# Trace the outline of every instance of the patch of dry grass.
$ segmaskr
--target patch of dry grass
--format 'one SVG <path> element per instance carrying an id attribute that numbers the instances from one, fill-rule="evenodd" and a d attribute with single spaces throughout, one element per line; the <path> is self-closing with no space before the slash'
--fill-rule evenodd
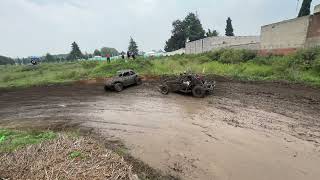
<path id="1" fill-rule="evenodd" d="M 26 147 L 10 153 L 4 153 L 0 154 L 0 178 L 15 179 L 73 179 L 77 180 L 98 179 L 108 179 L 116 180 L 127 179 L 131 180 L 136 179 L 132 172 L 132 167 L 125 162 L 123 158 L 111 151 L 106 149 L 95 140 L 88 137 L 79 137 L 75 138 L 60 134 L 59 137 L 53 140 L 43 142 L 43 143 Z"/>

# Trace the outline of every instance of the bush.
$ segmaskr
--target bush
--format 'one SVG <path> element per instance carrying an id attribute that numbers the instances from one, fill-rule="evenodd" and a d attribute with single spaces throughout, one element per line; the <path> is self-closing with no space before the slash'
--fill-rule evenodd
<path id="1" fill-rule="evenodd" d="M 316 59 L 312 62 L 312 69 L 319 74 L 320 74 L 320 56 L 318 55 Z"/>
<path id="2" fill-rule="evenodd" d="M 210 59 L 214 61 L 218 61 L 220 59 L 221 55 L 225 50 L 223 49 L 218 50 L 212 51 L 207 53 L 207 55 Z"/>
<path id="3" fill-rule="evenodd" d="M 11 65 L 15 64 L 15 61 L 12 59 L 8 57 L 2 56 L 0 56 L 0 65 L 6 65 L 10 64 Z"/>
<path id="4" fill-rule="evenodd" d="M 83 72 L 79 71 L 74 70 L 67 72 L 63 72 L 57 75 L 56 78 L 56 79 L 61 80 L 77 80 L 81 78 L 86 76 L 87 74 Z"/>
<path id="5" fill-rule="evenodd" d="M 219 50 L 207 53 L 207 55 L 211 60 L 218 61 L 224 63 L 233 64 L 237 64 L 242 62 L 246 62 L 253 59 L 257 56 L 257 53 L 255 51 L 240 49 L 221 49 Z"/>
<path id="6" fill-rule="evenodd" d="M 314 60 L 315 62 L 318 56 L 319 58 L 320 54 L 320 48 L 312 48 L 310 49 L 303 49 L 296 52 L 293 57 L 292 65 L 298 65 L 300 68 L 305 69 L 307 70 L 312 68 L 315 63 Z"/>
<path id="7" fill-rule="evenodd" d="M 99 65 L 99 61 L 81 61 L 80 64 L 81 64 L 83 68 L 87 69 L 91 69 L 94 68 Z"/>

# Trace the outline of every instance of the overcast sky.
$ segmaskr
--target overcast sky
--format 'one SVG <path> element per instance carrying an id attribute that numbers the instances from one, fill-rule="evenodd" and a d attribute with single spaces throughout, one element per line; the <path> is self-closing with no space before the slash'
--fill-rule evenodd
<path id="1" fill-rule="evenodd" d="M 147 51 L 154 49 L 163 49 L 165 42 L 170 36 L 172 28 L 171 24 L 174 20 L 184 18 L 190 12 L 197 12 L 205 29 L 212 28 L 218 30 L 223 36 L 227 17 L 231 16 L 236 35 L 259 35 L 261 25 L 267 24 L 296 17 L 298 12 L 297 5 L 297 0 L 0 0 L 0 55 L 11 56 L 9 57 L 38 56 L 43 55 L 48 52 L 53 54 L 68 53 L 70 50 L 70 45 L 73 41 L 77 42 L 83 52 L 92 53 L 94 49 L 104 46 L 113 47 L 121 51 L 127 49 L 129 38 L 131 35 L 137 42 L 140 50 Z M 313 0 L 313 5 L 320 4 L 320 0 Z"/>

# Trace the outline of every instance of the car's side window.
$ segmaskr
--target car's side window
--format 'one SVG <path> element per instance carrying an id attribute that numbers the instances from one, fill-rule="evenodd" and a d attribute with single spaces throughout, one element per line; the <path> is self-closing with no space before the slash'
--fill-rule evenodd
<path id="1" fill-rule="evenodd" d="M 130 70 L 130 75 L 135 75 L 135 72 L 131 71 Z"/>
<path id="2" fill-rule="evenodd" d="M 126 72 L 122 75 L 125 77 L 130 76 L 130 73 L 128 72 Z"/>
<path id="3" fill-rule="evenodd" d="M 119 77 L 123 77 L 123 76 L 122 72 L 120 75 L 119 73 Z"/>

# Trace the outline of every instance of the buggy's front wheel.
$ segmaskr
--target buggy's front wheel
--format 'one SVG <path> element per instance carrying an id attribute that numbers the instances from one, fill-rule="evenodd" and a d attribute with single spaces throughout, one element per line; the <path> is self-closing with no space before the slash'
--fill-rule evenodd
<path id="1" fill-rule="evenodd" d="M 205 95 L 205 89 L 201 86 L 195 86 L 192 90 L 192 92 L 193 96 L 199 98 L 203 98 Z"/>
<path id="2" fill-rule="evenodd" d="M 109 91 L 109 87 L 106 85 L 105 84 L 104 89 L 105 91 Z"/>
<path id="3" fill-rule="evenodd" d="M 160 88 L 160 92 L 165 95 L 169 94 L 169 87 L 166 85 L 161 85 Z"/>

